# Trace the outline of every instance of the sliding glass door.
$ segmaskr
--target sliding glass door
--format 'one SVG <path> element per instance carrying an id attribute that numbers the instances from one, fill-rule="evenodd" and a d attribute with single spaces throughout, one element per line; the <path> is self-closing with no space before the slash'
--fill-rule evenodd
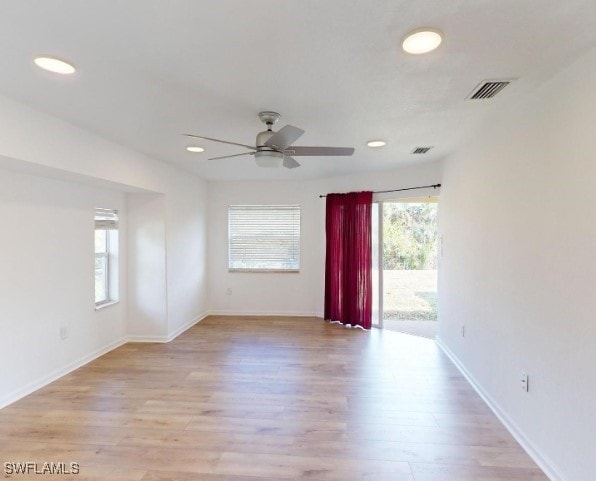
<path id="1" fill-rule="evenodd" d="M 373 298 L 373 324 L 377 327 L 432 338 L 436 332 L 437 310 L 437 208 L 436 199 L 384 201 L 373 204 L 373 286 L 375 294 Z"/>

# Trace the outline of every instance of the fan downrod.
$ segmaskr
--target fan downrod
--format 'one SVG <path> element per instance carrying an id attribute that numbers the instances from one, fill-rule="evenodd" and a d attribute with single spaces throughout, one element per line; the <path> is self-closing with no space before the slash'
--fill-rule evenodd
<path id="1" fill-rule="evenodd" d="M 267 130 L 271 130 L 272 126 L 279 120 L 281 116 L 279 113 L 270 111 L 263 111 L 258 114 L 259 119 L 264 123 L 267 125 Z"/>

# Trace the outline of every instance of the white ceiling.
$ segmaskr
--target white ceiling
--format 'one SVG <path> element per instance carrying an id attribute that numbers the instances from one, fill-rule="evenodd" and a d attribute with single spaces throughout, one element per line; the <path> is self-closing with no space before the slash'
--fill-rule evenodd
<path id="1" fill-rule="evenodd" d="M 0 89 L 2 93 L 130 147 L 192 171 L 207 179 L 306 179 L 374 170 L 387 170 L 409 163 L 437 159 L 453 151 L 491 110 L 531 92 L 562 67 L 596 44 L 596 3 L 592 0 L 295 0 L 55 0 L 1 1 L 0 6 L 0 52 L 2 59 Z M 307 130 L 297 145 L 353 146 L 357 150 L 352 158 L 300 158 L 301 169 L 259 169 L 250 156 L 210 162 L 207 157 L 238 153 L 242 149 L 203 141 L 205 154 L 186 153 L 187 140 L 179 134 L 188 132 L 250 144 L 262 126 L 256 115 L 261 110 L 276 110 L 283 116 L 276 128 L 288 123 Z M 409 30 L 423 26 L 439 28 L 446 34 L 442 47 L 427 56 L 409 56 L 400 50 L 400 40 Z M 490 78 L 519 78 L 492 101 L 468 102 L 465 98 L 480 81 Z M 42 53 L 68 59 L 79 69 L 73 77 L 61 77 L 38 70 L 31 60 Z M 386 139 L 387 147 L 374 151 L 365 146 L 367 139 Z M 426 156 L 411 156 L 414 146 L 436 146 Z"/>

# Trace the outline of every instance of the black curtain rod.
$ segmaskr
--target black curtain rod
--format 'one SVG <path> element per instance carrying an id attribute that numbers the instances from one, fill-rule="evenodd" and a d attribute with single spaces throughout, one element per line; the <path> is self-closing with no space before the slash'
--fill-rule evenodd
<path id="1" fill-rule="evenodd" d="M 421 189 L 430 188 L 436 189 L 441 187 L 441 184 L 436 184 L 432 185 L 428 185 L 407 188 L 388 190 L 377 191 L 373 191 L 373 194 L 386 193 L 405 191 Z M 323 195 L 319 195 L 319 198 L 322 198 L 327 197 L 327 193 Z"/>

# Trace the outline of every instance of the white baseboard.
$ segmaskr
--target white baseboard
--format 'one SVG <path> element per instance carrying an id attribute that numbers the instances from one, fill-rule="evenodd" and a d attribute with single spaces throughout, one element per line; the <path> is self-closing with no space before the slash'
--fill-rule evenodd
<path id="1" fill-rule="evenodd" d="M 23 387 L 12 392 L 0 399 L 0 409 L 5 407 L 41 388 L 62 377 L 105 354 L 121 346 L 127 342 L 127 338 L 122 338 L 90 353 L 71 363 L 31 382 Z"/>
<path id="2" fill-rule="evenodd" d="M 320 317 L 315 313 L 311 312 L 299 311 L 286 311 L 282 312 L 276 311 L 251 311 L 241 310 L 243 311 L 235 310 L 215 310 L 209 312 L 209 315 L 218 316 L 251 316 L 274 317 Z"/>
<path id="3" fill-rule="evenodd" d="M 211 314 L 206 312 L 197 316 L 193 319 L 175 330 L 168 335 L 166 343 L 171 341 L 190 328 L 203 320 Z"/>
<path id="4" fill-rule="evenodd" d="M 209 314 L 205 313 L 195 318 L 177 329 L 168 336 L 128 336 L 117 341 L 111 343 L 61 368 L 54 370 L 49 374 L 38 379 L 17 390 L 12 392 L 0 399 L 0 409 L 5 407 L 60 378 L 109 352 L 129 342 L 149 342 L 166 343 L 171 341 L 188 329 L 204 319 Z"/>
<path id="5" fill-rule="evenodd" d="M 132 334 L 127 337 L 126 341 L 136 343 L 165 343 L 169 342 L 168 336 L 153 335 L 140 335 Z"/>
<path id="6" fill-rule="evenodd" d="M 181 326 L 167 336 L 151 335 L 147 336 L 143 335 L 138 335 L 132 334 L 127 337 L 127 342 L 152 343 L 166 343 L 170 342 L 184 332 L 210 315 L 211 314 L 207 312 L 195 317 L 190 321 Z"/>
<path id="7" fill-rule="evenodd" d="M 468 381 L 474 389 L 489 407 L 506 428 L 551 481 L 565 481 L 565 479 L 558 471 L 548 457 L 544 456 L 540 451 L 522 432 L 516 424 L 491 396 L 484 389 L 479 382 L 475 379 L 458 358 L 438 336 L 435 340 L 437 344 L 450 359 Z"/>

